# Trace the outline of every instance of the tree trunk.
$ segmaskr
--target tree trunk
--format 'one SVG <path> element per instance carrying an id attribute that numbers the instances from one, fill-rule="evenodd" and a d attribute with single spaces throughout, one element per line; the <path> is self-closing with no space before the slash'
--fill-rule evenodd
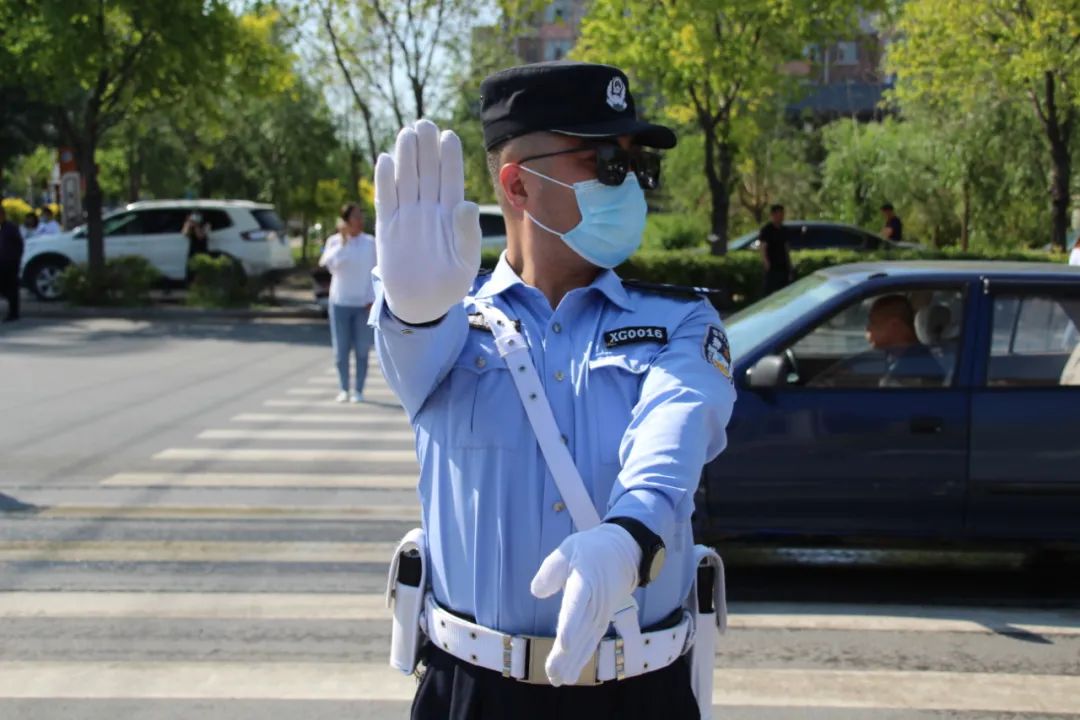
<path id="1" fill-rule="evenodd" d="M 1065 250 L 1069 220 L 1068 213 L 1070 201 L 1071 166 L 1071 155 L 1067 140 L 1054 143 L 1051 148 L 1052 165 L 1051 174 L 1052 236 L 1052 243 L 1060 249 Z"/>
<path id="2" fill-rule="evenodd" d="M 970 219 L 971 215 L 971 194 L 970 183 L 966 177 L 962 183 L 962 205 L 961 228 L 960 238 L 961 250 L 965 252 L 969 250 Z"/>
<path id="3" fill-rule="evenodd" d="M 81 171 L 86 184 L 85 199 L 85 209 L 87 220 L 88 275 L 93 286 L 103 278 L 105 262 L 102 210 L 103 203 L 102 192 L 99 184 L 96 160 L 96 148 L 97 140 L 93 131 L 88 129 L 82 140 L 80 158 Z"/>
<path id="4" fill-rule="evenodd" d="M 714 255 L 726 255 L 727 250 L 731 184 L 733 165 L 733 149 L 730 142 L 718 138 L 715 127 L 707 127 L 705 129 L 705 169 L 710 195 L 710 252 Z"/>

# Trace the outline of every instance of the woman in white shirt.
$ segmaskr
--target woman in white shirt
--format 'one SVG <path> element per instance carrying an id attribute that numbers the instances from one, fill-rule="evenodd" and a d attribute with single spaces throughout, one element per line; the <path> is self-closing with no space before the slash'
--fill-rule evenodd
<path id="1" fill-rule="evenodd" d="M 332 341 L 340 383 L 340 392 L 336 398 L 338 402 L 362 402 L 368 362 L 368 354 L 373 341 L 373 331 L 366 323 L 374 295 L 371 273 L 377 262 L 374 237 L 363 232 L 364 220 L 363 210 L 357 205 L 351 203 L 344 206 L 341 212 L 340 232 L 328 238 L 318 264 L 330 270 L 329 313 Z M 355 382 L 350 394 L 349 369 L 350 354 L 355 354 Z"/>

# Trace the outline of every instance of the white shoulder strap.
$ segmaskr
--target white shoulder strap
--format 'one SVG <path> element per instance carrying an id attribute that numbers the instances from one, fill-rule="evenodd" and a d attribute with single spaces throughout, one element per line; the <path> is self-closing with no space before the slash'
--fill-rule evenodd
<path id="1" fill-rule="evenodd" d="M 478 304 L 477 306 L 493 332 L 498 350 L 510 370 L 516 388 L 560 494 L 578 531 L 592 528 L 600 523 L 599 516 L 560 432 L 541 380 L 531 359 L 527 343 L 512 321 L 503 312 L 492 305 Z"/>

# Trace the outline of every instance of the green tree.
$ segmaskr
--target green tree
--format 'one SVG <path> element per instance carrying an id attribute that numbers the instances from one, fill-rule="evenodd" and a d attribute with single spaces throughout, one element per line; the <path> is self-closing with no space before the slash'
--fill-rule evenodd
<path id="1" fill-rule="evenodd" d="M 15 71 L 31 100 L 48 105 L 60 138 L 74 147 L 86 186 L 85 202 L 88 224 L 88 253 L 90 277 L 101 278 L 104 268 L 102 209 L 102 192 L 98 176 L 98 148 L 104 138 L 127 118 L 149 107 L 166 107 L 183 99 L 187 91 L 195 85 L 212 83 L 234 31 L 235 21 L 224 0 L 95 0 L 0 0 L 0 20 L 17 20 L 4 35 L 5 50 L 3 71 Z"/>
<path id="2" fill-rule="evenodd" d="M 852 3 L 841 0 L 761 0 L 751 3 L 740 0 L 595 0 L 583 24 L 581 39 L 574 53 L 579 57 L 617 64 L 635 77 L 640 96 L 649 98 L 672 122 L 694 124 L 704 139 L 703 168 L 709 189 L 712 250 L 717 254 L 726 253 L 731 197 L 735 189 L 740 138 L 747 134 L 740 126 L 754 123 L 758 113 L 791 88 L 794 80 L 780 71 L 781 64 L 799 57 L 807 43 L 856 32 L 859 10 Z M 862 11 L 872 11 L 880 4 L 872 0 L 860 3 Z"/>
<path id="3" fill-rule="evenodd" d="M 1049 188 L 1051 241 L 1063 249 L 1067 230 L 1073 155 L 1076 146 L 1078 117 L 1080 110 L 1080 0 L 910 0 L 901 6 L 898 25 L 899 36 L 889 53 L 889 65 L 898 75 L 897 97 L 901 104 L 911 102 L 937 108 L 941 114 L 983 112 L 987 95 L 995 101 L 1027 102 L 1040 123 L 1049 161 Z"/>

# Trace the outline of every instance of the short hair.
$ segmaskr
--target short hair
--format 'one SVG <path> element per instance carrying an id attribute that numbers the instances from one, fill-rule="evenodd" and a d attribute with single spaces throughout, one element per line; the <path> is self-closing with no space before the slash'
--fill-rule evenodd
<path id="1" fill-rule="evenodd" d="M 506 145 L 505 141 L 494 146 L 486 152 L 487 167 L 492 181 L 496 199 L 500 198 L 501 190 L 501 186 L 499 180 L 499 175 L 502 165 L 502 152 Z"/>
<path id="2" fill-rule="evenodd" d="M 349 202 L 343 205 L 340 212 L 340 219 L 345 222 L 347 222 L 349 217 L 354 210 L 361 210 L 361 214 L 363 212 L 362 208 L 356 203 Z"/>
<path id="3" fill-rule="evenodd" d="M 887 202 L 881 205 L 880 210 L 885 211 L 893 211 L 894 207 L 891 203 Z"/>
<path id="4" fill-rule="evenodd" d="M 901 320 L 905 324 L 913 328 L 915 316 L 914 309 L 910 301 L 904 294 L 891 294 L 876 299 L 871 306 L 869 315 L 882 314 Z"/>
<path id="5" fill-rule="evenodd" d="M 785 210 L 784 206 L 781 204 L 773 204 L 770 208 L 770 213 L 781 212 Z"/>

